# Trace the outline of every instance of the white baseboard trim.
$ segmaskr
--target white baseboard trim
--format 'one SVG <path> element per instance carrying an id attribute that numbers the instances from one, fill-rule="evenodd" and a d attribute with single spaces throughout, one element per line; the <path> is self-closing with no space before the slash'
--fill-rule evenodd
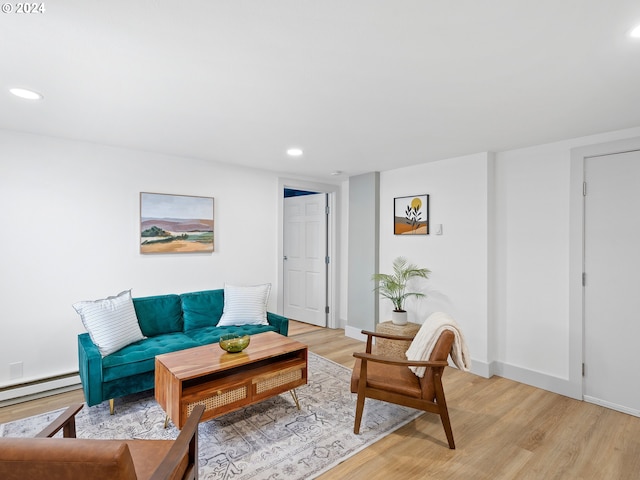
<path id="1" fill-rule="evenodd" d="M 640 410 L 635 409 L 619 405 L 606 401 L 590 396 L 584 395 L 584 401 L 608 408 L 614 410 L 631 415 L 636 417 L 640 417 Z"/>
<path id="2" fill-rule="evenodd" d="M 49 396 L 81 388 L 80 378 L 78 374 L 35 382 L 17 386 L 0 391 L 0 407 L 16 404 L 35 399 Z"/>
<path id="3" fill-rule="evenodd" d="M 490 363 L 485 362 L 472 359 L 471 373 L 485 378 L 489 378 L 495 375 L 566 396 L 580 400 L 583 400 L 582 391 L 582 385 L 571 382 L 569 379 L 562 378 L 495 361 Z M 362 329 L 346 325 L 345 330 L 345 336 L 366 342 L 366 337 L 360 333 Z"/>
<path id="4" fill-rule="evenodd" d="M 346 329 L 347 323 L 345 319 L 341 318 L 337 319 L 338 324 L 333 327 L 334 328 L 342 329 Z"/>
<path id="5" fill-rule="evenodd" d="M 490 364 L 485 362 L 481 362 L 472 358 L 471 361 L 471 373 L 481 376 L 485 378 L 490 378 L 492 375 L 491 368 Z M 454 366 L 452 362 L 449 363 Z"/>
<path id="6" fill-rule="evenodd" d="M 492 374 L 549 391 L 580 400 L 582 400 L 582 396 L 581 385 L 577 385 L 568 379 L 554 376 L 531 370 L 499 362 L 492 362 L 490 368 Z"/>
<path id="7" fill-rule="evenodd" d="M 356 339 L 361 341 L 366 342 L 368 336 L 361 334 L 362 328 L 353 327 L 353 326 L 346 325 L 345 328 L 345 336 Z"/>

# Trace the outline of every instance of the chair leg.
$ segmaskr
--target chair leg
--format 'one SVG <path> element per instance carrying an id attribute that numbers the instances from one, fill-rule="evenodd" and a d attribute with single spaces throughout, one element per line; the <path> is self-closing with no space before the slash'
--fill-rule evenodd
<path id="1" fill-rule="evenodd" d="M 114 415 L 114 399 L 112 398 L 113 399 L 109 399 L 109 401 L 110 415 Z"/>
<path id="2" fill-rule="evenodd" d="M 76 427 L 75 416 L 74 416 L 69 419 L 69 421 L 64 425 L 63 430 L 63 437 L 66 438 L 76 438 Z"/>
<path id="3" fill-rule="evenodd" d="M 354 433 L 359 434 L 360 427 L 361 423 L 366 395 L 367 379 L 367 361 L 364 359 L 362 359 L 360 365 L 360 372 L 358 382 L 357 395 L 356 412 L 354 426 Z M 371 341 L 371 337 L 369 337 L 369 342 Z"/>
<path id="4" fill-rule="evenodd" d="M 438 406 L 440 416 L 450 449 L 455 449 L 455 445 L 451 425 L 445 398 L 444 391 L 441 381 L 441 376 L 438 374 L 434 375 L 436 401 Z"/>
<path id="5" fill-rule="evenodd" d="M 365 396 L 359 393 L 358 394 L 356 406 L 356 412 L 354 426 L 354 433 L 359 434 L 360 427 L 364 406 L 365 400 Z"/>
<path id="6" fill-rule="evenodd" d="M 452 430 L 448 413 L 446 406 L 441 410 L 440 414 L 441 420 L 443 425 L 450 449 L 455 449 L 455 444 L 454 442 Z"/>

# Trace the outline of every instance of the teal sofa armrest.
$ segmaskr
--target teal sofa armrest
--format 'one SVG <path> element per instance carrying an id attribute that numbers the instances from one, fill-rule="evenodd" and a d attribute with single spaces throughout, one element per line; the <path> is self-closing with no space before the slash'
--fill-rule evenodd
<path id="1" fill-rule="evenodd" d="M 267 320 L 269 324 L 277 328 L 278 333 L 284 336 L 288 336 L 288 332 L 289 320 L 285 317 L 271 312 L 267 312 Z"/>
<path id="2" fill-rule="evenodd" d="M 78 334 L 78 350 L 79 372 L 83 387 L 86 402 L 88 406 L 97 405 L 103 401 L 103 378 L 102 357 L 97 347 L 92 341 L 88 333 Z"/>

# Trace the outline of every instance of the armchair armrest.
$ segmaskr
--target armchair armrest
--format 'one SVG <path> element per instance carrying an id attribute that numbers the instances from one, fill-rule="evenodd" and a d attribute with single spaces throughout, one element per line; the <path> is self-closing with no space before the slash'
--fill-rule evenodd
<path id="1" fill-rule="evenodd" d="M 412 341 L 414 338 L 414 336 L 405 336 L 388 334 L 384 333 L 374 332 L 363 330 L 360 332 L 368 337 L 374 337 L 388 339 L 393 340 L 408 341 Z"/>
<path id="2" fill-rule="evenodd" d="M 185 478 L 194 479 L 198 477 L 197 473 L 198 467 L 198 448 L 197 444 L 198 434 L 198 426 L 205 409 L 205 405 L 196 405 L 193 409 L 183 428 L 165 457 L 151 476 L 149 480 L 162 480 L 172 478 L 173 473 L 183 460 L 188 453 L 189 461 L 188 471 L 180 478 Z"/>
<path id="3" fill-rule="evenodd" d="M 362 330 L 361 333 L 367 336 L 366 345 L 366 353 L 371 354 L 372 352 L 372 347 L 373 343 L 372 340 L 374 337 L 383 339 L 405 341 L 412 341 L 414 338 L 414 336 L 401 336 Z"/>
<path id="4" fill-rule="evenodd" d="M 50 424 L 44 429 L 34 436 L 37 438 L 47 438 L 52 437 L 63 428 L 63 438 L 76 438 L 75 415 L 83 408 L 83 404 L 75 404 L 70 406 Z"/>
<path id="5" fill-rule="evenodd" d="M 430 367 L 439 368 L 448 366 L 448 361 L 417 361 L 405 360 L 366 353 L 361 353 L 357 352 L 352 355 L 364 361 L 370 361 L 384 364 L 404 366 Z"/>

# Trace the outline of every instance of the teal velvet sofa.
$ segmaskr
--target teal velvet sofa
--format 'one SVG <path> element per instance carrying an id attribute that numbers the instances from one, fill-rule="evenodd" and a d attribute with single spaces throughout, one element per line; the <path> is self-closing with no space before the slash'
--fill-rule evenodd
<path id="1" fill-rule="evenodd" d="M 247 325 L 217 326 L 223 312 L 224 302 L 224 289 L 206 291 L 133 298 L 133 303 L 140 328 L 145 338 L 103 357 L 88 333 L 78 334 L 79 373 L 87 405 L 92 406 L 109 399 L 113 414 L 113 399 L 154 388 L 155 376 L 155 356 L 166 353 L 218 342 L 221 335 L 226 333 L 255 334 L 272 331 L 288 336 L 288 318 L 267 311 L 268 325 Z"/>

